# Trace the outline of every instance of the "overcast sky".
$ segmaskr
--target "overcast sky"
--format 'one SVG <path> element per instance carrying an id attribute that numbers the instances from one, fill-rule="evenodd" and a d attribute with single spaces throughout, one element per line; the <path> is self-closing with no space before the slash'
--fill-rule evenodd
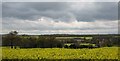
<path id="1" fill-rule="evenodd" d="M 12 30 L 20 31 L 18 32 L 22 34 L 24 33 L 27 34 L 63 34 L 99 34 L 114 34 L 118 33 L 118 3 L 116 2 L 4 2 L 2 5 L 2 19 L 3 33 L 7 33 Z"/>
<path id="2" fill-rule="evenodd" d="M 2 0 L 2 2 L 118 2 L 120 0 Z"/>

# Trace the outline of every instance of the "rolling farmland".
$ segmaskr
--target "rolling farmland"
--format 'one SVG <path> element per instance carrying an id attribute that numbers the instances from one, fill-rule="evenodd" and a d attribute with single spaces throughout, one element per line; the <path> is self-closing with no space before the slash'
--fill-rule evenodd
<path id="1" fill-rule="evenodd" d="M 41 35 L 37 36 L 27 35 L 6 35 L 2 36 L 3 43 L 2 44 L 2 61 L 31 61 L 35 60 L 40 61 L 87 61 L 115 61 L 119 59 L 118 52 L 119 52 L 118 49 L 118 37 L 115 37 L 115 35 L 110 35 L 102 36 L 104 35 L 93 36 L 89 36 L 85 35 L 84 37 L 80 35 L 78 36 L 73 35 L 65 36 L 53 35 L 55 36 L 47 35 Z"/>

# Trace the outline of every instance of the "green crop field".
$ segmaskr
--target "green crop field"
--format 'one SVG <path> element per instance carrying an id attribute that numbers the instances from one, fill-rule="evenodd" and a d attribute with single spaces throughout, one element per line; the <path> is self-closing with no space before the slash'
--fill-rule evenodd
<path id="1" fill-rule="evenodd" d="M 72 49 L 58 48 L 32 48 L 22 49 L 18 48 L 16 49 L 12 49 L 8 47 L 2 47 L 2 58 L 5 59 L 118 59 L 118 47 L 105 47 L 101 48 L 87 49 L 88 48 L 84 49 L 86 48 L 82 49 Z"/>

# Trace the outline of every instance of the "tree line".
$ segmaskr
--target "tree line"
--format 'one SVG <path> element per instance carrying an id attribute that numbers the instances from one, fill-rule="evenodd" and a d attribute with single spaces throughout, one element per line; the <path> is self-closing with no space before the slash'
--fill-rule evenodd
<path id="1" fill-rule="evenodd" d="M 39 36 L 38 38 L 30 36 L 20 36 L 16 34 L 19 34 L 15 31 L 13 31 L 8 34 L 2 37 L 2 45 L 5 46 L 18 46 L 22 48 L 50 48 L 57 47 L 61 48 L 63 46 L 63 42 L 62 44 L 61 42 L 56 40 L 55 37 L 51 36 L 53 37 L 49 36 Z"/>
<path id="2" fill-rule="evenodd" d="M 81 46 L 77 43 L 73 41 L 74 44 L 72 44 L 69 46 L 64 45 L 67 40 L 65 41 L 61 41 L 57 39 L 56 40 L 56 36 L 46 35 L 47 36 L 42 35 L 38 35 L 38 37 L 36 37 L 25 35 L 18 35 L 18 32 L 16 31 L 12 31 L 10 32 L 9 33 L 9 34 L 2 36 L 2 46 L 11 46 L 13 49 L 13 46 L 17 46 L 21 48 L 63 48 L 61 47 L 68 48 L 78 48 L 89 47 L 93 47 L 91 45 L 89 46 L 82 46 L 84 45 Z M 94 37 L 93 39 L 85 41 L 88 43 L 93 43 L 97 45 L 98 46 L 99 44 L 100 48 L 102 46 L 103 47 L 108 46 L 106 47 L 111 46 L 117 46 L 119 41 L 118 42 L 118 38 L 113 38 L 111 39 L 107 38 L 109 39 L 105 38 L 108 40 L 103 40 L 102 38 L 96 37 L 98 38 Z"/>

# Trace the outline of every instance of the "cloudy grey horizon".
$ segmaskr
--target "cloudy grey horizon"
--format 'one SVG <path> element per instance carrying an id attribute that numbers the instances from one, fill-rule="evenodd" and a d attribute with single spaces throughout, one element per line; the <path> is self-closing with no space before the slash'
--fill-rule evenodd
<path id="1" fill-rule="evenodd" d="M 15 30 L 19 32 L 21 34 L 117 34 L 118 32 L 118 3 L 116 2 L 3 2 L 2 7 L 2 33 L 7 33 L 13 30 Z"/>

